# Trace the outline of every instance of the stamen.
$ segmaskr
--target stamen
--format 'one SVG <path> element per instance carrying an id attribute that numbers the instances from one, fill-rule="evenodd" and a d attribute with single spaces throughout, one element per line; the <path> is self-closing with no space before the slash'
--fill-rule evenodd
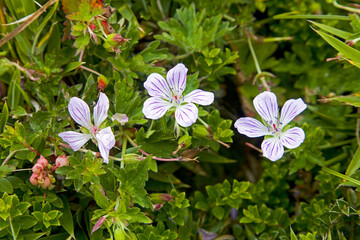
<path id="1" fill-rule="evenodd" d="M 278 131 L 275 124 L 273 124 L 273 127 L 275 131 Z"/>

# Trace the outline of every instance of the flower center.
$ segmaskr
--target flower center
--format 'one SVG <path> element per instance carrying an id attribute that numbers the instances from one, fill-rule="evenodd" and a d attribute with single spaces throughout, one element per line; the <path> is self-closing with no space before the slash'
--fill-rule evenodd
<path id="1" fill-rule="evenodd" d="M 275 136 L 277 136 L 281 135 L 282 131 L 282 127 L 281 123 L 277 120 L 276 122 L 271 121 L 267 122 L 268 126 L 267 125 L 268 131 L 268 132 Z"/>
<path id="2" fill-rule="evenodd" d="M 171 101 L 169 102 L 173 104 L 180 105 L 182 103 L 184 98 L 183 97 L 181 94 L 174 94 L 173 92 L 172 96 L 169 101 Z"/>
<path id="3" fill-rule="evenodd" d="M 90 129 L 90 133 L 94 136 L 99 132 L 100 128 L 97 126 L 92 126 Z"/>

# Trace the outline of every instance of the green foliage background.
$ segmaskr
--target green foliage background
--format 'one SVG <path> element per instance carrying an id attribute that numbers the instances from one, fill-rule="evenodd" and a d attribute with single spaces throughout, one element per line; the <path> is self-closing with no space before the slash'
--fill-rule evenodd
<path id="1" fill-rule="evenodd" d="M 359 131 L 360 84 L 359 77 L 360 56 L 357 43 L 360 31 L 359 10 L 328 0 L 287 1 L 283 0 L 232 0 L 218 1 L 156 0 L 126 1 L 58 0 L 23 31 L 7 42 L 0 48 L 0 94 L 1 98 L 0 129 L 0 239 L 117 239 L 161 240 L 182 239 L 357 239 L 360 233 L 359 204 L 360 168 Z M 281 160 L 272 163 L 244 142 L 260 147 L 261 139 L 250 139 L 237 133 L 232 124 L 241 116 L 256 116 L 251 100 L 263 90 L 265 81 L 277 95 L 280 106 L 289 98 L 302 98 L 309 106 L 296 122 L 306 133 L 306 140 L 300 147 L 287 151 Z M 214 92 L 216 102 L 199 110 L 199 116 L 211 129 L 210 133 L 201 121 L 181 130 L 178 138 L 171 113 L 157 121 L 145 120 L 141 106 L 147 97 L 143 84 L 148 75 L 155 72 L 165 75 L 168 70 L 181 61 L 189 69 L 186 93 L 198 88 Z M 107 81 L 104 92 L 110 99 L 109 117 L 105 124 L 114 130 L 117 142 L 110 154 L 113 158 L 107 165 L 91 153 L 97 151 L 96 144 L 88 143 L 85 151 L 74 152 L 63 145 L 58 133 L 76 128 L 66 108 L 70 99 L 76 95 L 93 107 L 98 98 L 100 78 Z M 39 188 L 30 184 L 31 169 L 41 153 L 53 164 L 57 155 L 66 154 L 71 165 L 55 170 L 56 182 L 52 190 Z M 32 0 L 0 0 L 0 19 L 2 24 L 14 22 L 35 12 L 40 7 Z M 126 114 L 130 119 L 125 126 L 109 121 L 115 113 Z M 19 24 L 0 26 L 3 37 L 16 28 Z M 112 31 L 127 39 L 118 44 L 111 40 Z M 155 159 L 175 157 L 184 161 L 159 161 Z M 96 24 L 92 34 L 88 29 L 91 23 Z M 141 155 L 139 148 L 152 155 Z M 38 0 L 41 6 L 48 1 Z M 104 27 L 103 20 L 111 27 Z"/>

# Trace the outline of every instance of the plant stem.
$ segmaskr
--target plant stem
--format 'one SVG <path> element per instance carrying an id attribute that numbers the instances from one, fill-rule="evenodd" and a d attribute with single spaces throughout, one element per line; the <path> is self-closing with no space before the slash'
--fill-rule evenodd
<path id="1" fill-rule="evenodd" d="M 123 137 L 122 150 L 122 159 L 125 159 L 125 155 L 127 147 L 127 139 L 124 135 Z M 121 163 L 120 167 L 123 168 L 124 168 L 124 161 L 121 161 Z"/>
<path id="2" fill-rule="evenodd" d="M 4 166 L 11 158 L 11 157 L 19 151 L 29 150 L 26 148 L 21 149 L 15 150 L 9 153 L 9 154 L 1 165 L 2 166 Z"/>
<path id="3" fill-rule="evenodd" d="M 149 156 L 150 154 L 141 149 L 129 136 L 125 134 L 125 136 L 130 143 L 133 147 L 138 147 L 138 150 L 143 154 L 146 156 Z M 152 156 L 152 160 L 153 159 L 160 161 L 181 161 L 182 159 L 182 157 L 174 158 L 161 158 L 154 156 Z"/>
<path id="4" fill-rule="evenodd" d="M 9 220 L 11 232 L 14 240 L 18 239 L 17 238 L 14 231 L 12 223 L 11 216 L 9 216 Z"/>
<path id="5" fill-rule="evenodd" d="M 332 144 L 324 145 L 318 147 L 319 150 L 323 150 L 331 148 L 340 146 L 349 144 L 353 142 L 355 140 L 353 139 L 348 139 L 350 140 L 346 140 Z"/>
<path id="6" fill-rule="evenodd" d="M 214 140 L 227 148 L 230 148 L 230 145 L 223 142 L 221 140 L 215 139 L 211 128 L 208 124 L 199 117 L 198 119 L 206 128 L 209 133 L 209 137 L 213 140 Z"/>
<path id="7" fill-rule="evenodd" d="M 349 181 L 359 186 L 360 186 L 360 181 L 351 177 L 340 173 L 334 170 L 328 168 L 324 166 L 322 168 L 323 172 L 324 171 L 338 177 Z"/>
<path id="8" fill-rule="evenodd" d="M 24 169 L 16 169 L 11 172 L 14 172 L 27 171 L 29 171 L 33 169 L 31 168 L 28 168 Z"/>
<path id="9" fill-rule="evenodd" d="M 334 6 L 341 9 L 351 12 L 353 12 L 359 14 L 360 14 L 360 10 L 355 8 L 343 6 L 343 5 L 338 4 L 336 0 L 334 0 L 333 3 Z"/>
<path id="10" fill-rule="evenodd" d="M 80 68 L 95 74 L 96 75 L 100 76 L 102 75 L 98 72 L 94 70 L 87 67 L 81 65 L 81 66 L 78 67 Z"/>
<path id="11" fill-rule="evenodd" d="M 359 134 L 360 124 L 360 118 L 357 118 L 356 123 L 356 127 L 355 134 L 358 145 L 360 146 L 360 138 Z M 358 107 L 357 112 L 360 113 L 360 109 Z"/>
<path id="12" fill-rule="evenodd" d="M 262 73 L 258 60 L 256 56 L 256 54 L 253 47 L 250 36 L 247 36 L 248 43 L 251 54 L 253 58 L 256 69 L 258 74 L 260 74 Z M 263 76 L 259 78 L 261 79 L 260 80 L 265 89 L 265 90 L 270 91 L 270 88 L 266 82 L 265 77 Z"/>
<path id="13" fill-rule="evenodd" d="M 345 152 L 343 152 L 343 153 L 331 159 L 324 162 L 323 165 L 326 166 L 330 166 L 342 160 L 348 156 L 349 155 Z"/>

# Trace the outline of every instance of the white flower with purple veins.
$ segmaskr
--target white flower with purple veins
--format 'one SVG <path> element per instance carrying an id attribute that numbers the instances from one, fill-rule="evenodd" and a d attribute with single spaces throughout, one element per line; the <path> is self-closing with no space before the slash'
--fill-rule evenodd
<path id="1" fill-rule="evenodd" d="M 293 149 L 299 146 L 305 140 L 305 133 L 300 127 L 294 127 L 289 129 L 283 128 L 299 114 L 307 108 L 307 106 L 301 98 L 297 99 L 291 99 L 285 102 L 285 103 L 281 110 L 280 119 L 279 116 L 277 98 L 275 94 L 271 92 L 265 91 L 254 98 L 253 102 L 256 110 L 265 122 L 265 125 L 256 119 L 249 117 L 240 118 L 235 122 L 235 126 L 240 133 L 250 137 L 256 137 L 267 136 L 261 146 L 264 156 L 273 161 L 279 160 L 284 155 L 284 146 L 290 149 Z"/>
<path id="2" fill-rule="evenodd" d="M 93 115 L 94 119 L 94 125 L 92 124 L 91 119 L 89 106 L 82 100 L 80 98 L 74 97 L 71 98 L 68 107 L 69 112 L 73 120 L 83 127 L 90 131 L 86 134 L 72 131 L 63 132 L 58 135 L 75 151 L 77 151 L 90 139 L 95 139 L 97 143 L 101 155 L 105 163 L 108 163 L 109 153 L 110 149 L 115 145 L 115 138 L 110 126 L 100 130 L 100 126 L 107 117 L 107 113 L 109 108 L 109 101 L 107 97 L 104 93 L 100 93 L 99 99 L 94 109 Z"/>
<path id="3" fill-rule="evenodd" d="M 145 87 L 151 97 L 145 101 L 143 108 L 143 112 L 146 118 L 153 119 L 159 119 L 171 108 L 175 108 L 175 119 L 178 124 L 183 127 L 187 127 L 195 123 L 198 117 L 198 109 L 194 103 L 202 105 L 210 105 L 214 100 L 214 94 L 210 92 L 204 91 L 199 89 L 195 90 L 184 96 L 183 95 L 186 85 L 187 71 L 189 70 L 182 64 L 178 64 L 167 72 L 166 81 L 160 74 L 154 73 L 150 74 L 144 84 Z"/>

